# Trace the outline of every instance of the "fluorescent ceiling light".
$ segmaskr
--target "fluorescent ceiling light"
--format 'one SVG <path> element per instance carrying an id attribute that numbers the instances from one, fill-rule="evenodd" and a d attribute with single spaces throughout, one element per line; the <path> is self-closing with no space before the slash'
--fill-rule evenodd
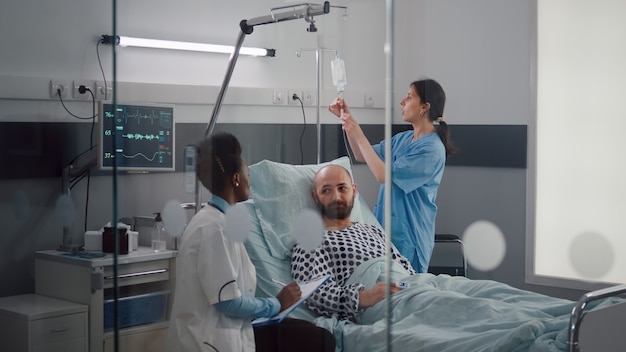
<path id="1" fill-rule="evenodd" d="M 114 43 L 122 47 L 139 47 L 164 49 L 193 51 L 232 54 L 235 46 L 186 42 L 162 40 L 139 38 L 124 36 L 118 36 L 116 42 Z M 246 47 L 241 47 L 238 53 L 242 55 L 259 56 L 266 56 L 275 57 L 275 49 L 256 48 Z M 103 35 L 101 41 L 105 44 L 113 44 L 113 37 L 108 35 Z"/>

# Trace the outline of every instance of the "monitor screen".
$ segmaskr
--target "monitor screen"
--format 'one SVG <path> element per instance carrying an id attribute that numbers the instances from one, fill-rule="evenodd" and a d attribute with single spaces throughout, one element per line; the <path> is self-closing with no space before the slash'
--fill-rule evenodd
<path id="1" fill-rule="evenodd" d="M 174 158 L 174 106 L 138 103 L 134 104 L 116 104 L 100 102 L 99 131 L 100 141 L 99 146 L 98 165 L 101 170 L 112 170 L 116 164 L 118 170 L 145 172 L 154 171 L 174 171 L 175 167 Z"/>

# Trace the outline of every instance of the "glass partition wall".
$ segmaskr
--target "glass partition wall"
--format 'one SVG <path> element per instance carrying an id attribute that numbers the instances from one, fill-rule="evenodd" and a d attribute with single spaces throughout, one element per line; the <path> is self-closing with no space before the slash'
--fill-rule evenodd
<path id="1" fill-rule="evenodd" d="M 175 260 L 179 237 L 198 203 L 206 203 L 211 194 L 205 189 L 196 192 L 192 146 L 204 137 L 229 68 L 229 54 L 160 49 L 124 45 L 121 36 L 235 46 L 241 20 L 288 11 L 295 1 L 191 1 L 182 5 L 167 1 L 100 2 L 95 3 L 67 0 L 62 3 L 10 4 L 0 14 L 0 29 L 11 36 L 0 37 L 0 149 L 3 234 L 0 238 L 0 271 L 7 284 L 0 287 L 0 298 L 32 294 L 52 298 L 67 304 L 50 314 L 65 315 L 68 311 L 84 325 L 77 351 L 162 351 L 164 347 L 175 287 Z M 412 81 L 427 76 L 443 83 L 448 99 L 445 115 L 461 148 L 459 156 L 449 160 L 438 196 L 437 232 L 476 236 L 465 237 L 470 278 L 499 280 L 513 286 L 575 299 L 581 292 L 555 289 L 541 282 L 527 283 L 523 270 L 525 234 L 533 224 L 525 225 L 526 211 L 526 125 L 533 127 L 533 73 L 531 27 L 536 25 L 535 1 L 476 3 L 402 0 L 392 1 L 337 0 L 326 16 L 260 25 L 244 37 L 243 46 L 270 49 L 267 56 L 240 56 L 234 66 L 214 132 L 231 132 L 240 140 L 247 163 L 253 165 L 265 160 L 292 165 L 312 165 L 352 156 L 337 118 L 325 109 L 338 95 L 331 73 L 331 59 L 344 59 L 348 82 L 342 94 L 373 144 L 387 137 L 391 126 L 396 131 L 408 129 L 401 116 L 399 102 Z M 363 208 L 376 204 L 379 185 L 365 164 L 343 159 L 352 169 Z M 166 227 L 165 251 L 153 246 L 152 232 L 158 212 Z M 259 280 L 257 294 L 274 295 L 277 288 Z M 512 135 L 507 141 L 488 139 L 496 135 Z M 496 142 L 477 149 L 478 139 Z M 498 166 L 498 158 L 516 162 Z"/>
<path id="2" fill-rule="evenodd" d="M 228 67 L 228 54 L 207 53 L 122 46 L 121 36 L 234 45 L 241 19 L 268 15 L 267 8 L 281 3 L 242 1 L 243 7 L 216 1 L 185 8 L 165 1 L 122 3 L 114 0 L 95 4 L 69 1 L 61 6 L 40 4 L 38 9 L 15 4 L 2 13 L 3 24 L 27 45 L 19 46 L 4 37 L 2 46 L 16 49 L 2 52 L 8 71 L 2 71 L 2 175 L 4 234 L 1 241 L 10 250 L 3 258 L 2 273 L 11 285 L 3 287 L 0 297 L 29 293 L 75 304 L 66 308 L 78 313 L 82 330 L 79 343 L 72 341 L 66 350 L 89 351 L 163 351 L 174 289 L 177 238 L 195 211 L 192 204 L 198 199 L 205 204 L 210 194 L 206 189 L 197 192 L 186 162 L 191 146 L 203 138 Z M 347 154 L 345 138 L 335 120 L 322 121 L 327 104 L 337 95 L 330 73 L 330 60 L 340 56 L 356 63 L 361 43 L 351 55 L 347 43 L 346 4 L 333 4 L 332 15 L 274 24 L 259 28 L 245 40 L 244 46 L 279 48 L 280 57 L 241 57 L 236 65 L 215 130 L 234 133 L 242 143 L 245 158 L 250 165 L 266 159 L 294 165 L 310 165 L 331 161 Z M 384 113 L 385 88 L 376 85 L 362 102 L 361 92 L 348 94 L 358 107 L 372 109 L 361 113 L 366 120 L 374 121 Z M 167 225 L 166 249 L 154 247 L 152 232 L 158 213 Z M 379 70 L 370 73 L 380 81 L 385 80 L 385 54 L 379 49 L 373 59 Z M 36 28 L 16 19 L 29 15 L 39 24 Z M 367 127 L 376 135 L 382 138 L 382 126 Z M 370 20 L 354 17 L 355 25 L 363 26 Z M 379 48 L 385 41 L 379 32 L 376 38 Z M 36 51 L 45 49 L 47 60 Z M 300 97 L 300 102 L 290 99 L 294 93 Z M 362 11 L 373 11 L 368 4 Z"/>
<path id="3" fill-rule="evenodd" d="M 174 257 L 166 254 L 176 249 L 176 237 L 195 212 L 195 202 L 205 205 L 210 196 L 209 191 L 189 180 L 195 176 L 188 162 L 193 153 L 193 145 L 212 132 L 232 132 L 242 143 L 244 157 L 249 165 L 267 160 L 294 165 L 311 165 L 334 160 L 346 154 L 346 140 L 335 120 L 323 121 L 327 106 L 337 94 L 331 78 L 330 63 L 335 57 L 356 58 L 357 53 L 350 54 L 346 45 L 349 22 L 345 19 L 347 8 L 333 3 L 329 14 L 283 22 L 268 21 L 244 36 L 242 46 L 276 49 L 276 57 L 238 55 L 236 61 L 227 54 L 136 47 L 103 43 L 102 49 L 106 72 L 110 72 L 115 122 L 110 123 L 106 114 L 99 116 L 104 122 L 100 136 L 106 139 L 109 134 L 105 129 L 113 127 L 111 134 L 116 134 L 114 149 L 115 163 L 102 178 L 105 197 L 110 204 L 110 216 L 103 219 L 130 222 L 138 233 L 139 251 L 151 249 L 150 228 L 155 213 L 161 213 L 169 234 L 166 250 L 151 261 L 132 263 L 136 268 L 129 268 L 126 260 L 134 254 L 120 254 L 113 266 L 115 280 L 103 290 L 104 302 L 111 302 L 109 309 L 118 314 L 104 330 L 104 350 L 126 350 L 140 341 L 149 342 L 160 349 L 140 349 L 154 351 L 163 349 L 166 323 L 158 322 L 135 322 L 133 306 L 144 307 L 146 301 L 155 315 L 162 312 L 165 321 L 170 317 L 174 292 Z M 114 9 L 112 36 L 125 36 L 176 41 L 236 45 L 243 30 L 238 21 L 279 16 L 292 10 L 299 14 L 301 10 L 270 1 L 263 2 L 241 1 L 241 7 L 217 1 L 205 3 L 196 2 L 187 7 L 174 6 L 165 2 L 123 3 L 113 0 Z M 165 156 L 163 151 L 172 153 L 173 164 L 170 170 L 146 171 L 136 159 L 148 162 Z M 172 130 L 146 128 L 140 132 L 139 127 L 168 123 L 157 118 L 151 106 L 161 110 L 170 106 Z M 376 110 L 361 115 L 381 117 L 384 112 L 384 86 L 377 86 L 376 90 Z M 379 79 L 385 78 L 385 53 L 378 50 L 375 61 L 381 65 L 376 74 Z M 142 275 L 137 278 L 128 275 L 166 269 L 166 273 Z M 185 26 L 170 26 L 174 18 L 185 18 Z M 364 106 L 356 92 L 352 98 L 356 107 Z M 173 144 L 165 146 L 166 132 L 171 132 Z M 157 150 L 148 153 L 144 145 L 156 144 Z M 384 125 L 373 128 L 375 134 L 382 136 Z M 107 157 L 111 151 L 99 149 L 99 157 Z M 261 288 L 257 288 L 257 295 L 272 295 Z M 214 131 L 208 131 L 213 117 L 216 121 Z M 376 38 L 382 48 L 385 37 Z M 365 23 L 365 19 L 355 18 L 356 23 Z M 163 312 L 157 309 L 163 303 L 166 308 Z M 133 143 L 138 144 L 137 149 L 130 152 Z M 172 221 L 182 226 L 171 226 Z"/>

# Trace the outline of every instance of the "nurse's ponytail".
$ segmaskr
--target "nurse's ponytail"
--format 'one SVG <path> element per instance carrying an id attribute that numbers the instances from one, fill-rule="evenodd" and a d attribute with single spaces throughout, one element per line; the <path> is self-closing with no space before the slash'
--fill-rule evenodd
<path id="1" fill-rule="evenodd" d="M 450 137 L 450 132 L 447 124 L 444 120 L 443 115 L 446 99 L 445 92 L 439 83 L 432 79 L 424 79 L 413 82 L 411 85 L 413 87 L 423 103 L 430 103 L 429 119 L 435 126 L 436 131 L 446 149 L 446 157 L 456 153 L 457 149 Z"/>

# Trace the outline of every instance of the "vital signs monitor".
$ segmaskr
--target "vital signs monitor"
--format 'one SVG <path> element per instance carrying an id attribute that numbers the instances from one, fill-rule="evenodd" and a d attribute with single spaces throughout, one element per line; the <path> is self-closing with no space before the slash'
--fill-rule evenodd
<path id="1" fill-rule="evenodd" d="M 175 139 L 174 108 L 172 105 L 139 103 L 135 104 L 116 104 L 101 102 L 99 108 L 99 143 L 98 166 L 100 170 L 113 170 L 115 165 L 117 170 L 142 172 L 159 171 L 175 171 L 174 157 Z"/>

